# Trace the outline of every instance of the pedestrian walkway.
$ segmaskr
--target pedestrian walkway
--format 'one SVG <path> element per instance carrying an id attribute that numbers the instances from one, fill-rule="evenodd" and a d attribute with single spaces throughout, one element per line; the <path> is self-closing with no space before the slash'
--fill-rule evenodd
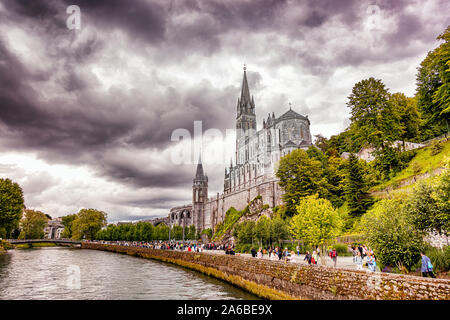
<path id="1" fill-rule="evenodd" d="M 338 256 L 336 266 L 340 268 L 352 269 L 356 269 L 356 265 L 353 262 L 353 256 Z M 289 263 L 296 263 L 302 265 L 309 265 L 305 260 L 305 255 L 301 253 L 298 257 L 296 253 L 294 256 L 290 256 L 291 261 L 290 259 Z M 205 250 L 204 253 L 219 254 L 225 254 L 223 250 Z M 332 259 L 327 255 L 326 262 L 326 266 L 334 266 Z M 236 255 L 246 257 L 252 258 L 251 254 L 243 253 L 236 253 Z M 268 254 L 263 255 L 263 259 L 269 260 Z M 319 259 L 318 265 L 321 265 L 320 257 Z M 252 259 L 258 259 L 257 257 Z M 272 260 L 277 262 L 278 260 Z"/>

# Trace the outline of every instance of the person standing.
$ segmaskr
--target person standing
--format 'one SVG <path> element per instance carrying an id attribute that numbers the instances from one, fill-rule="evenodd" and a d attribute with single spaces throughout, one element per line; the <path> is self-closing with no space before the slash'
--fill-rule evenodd
<path id="1" fill-rule="evenodd" d="M 256 257 L 256 250 L 252 247 L 251 251 L 252 257 Z"/>
<path id="2" fill-rule="evenodd" d="M 298 245 L 296 246 L 297 256 L 300 256 L 300 249 Z"/>
<path id="3" fill-rule="evenodd" d="M 363 263 L 362 259 L 361 254 L 358 249 L 355 257 L 355 261 L 357 270 L 362 270 L 363 268 Z"/>
<path id="4" fill-rule="evenodd" d="M 313 250 L 312 259 L 312 264 L 315 264 L 313 265 L 317 264 L 318 260 L 318 255 L 315 250 L 314 252 Z"/>
<path id="5" fill-rule="evenodd" d="M 424 251 L 422 251 L 421 254 L 422 263 L 421 268 L 422 276 L 425 277 L 429 276 L 433 278 L 435 278 L 435 276 L 432 270 L 433 269 L 433 265 L 432 265 L 430 260 L 429 257 L 426 256 Z"/>

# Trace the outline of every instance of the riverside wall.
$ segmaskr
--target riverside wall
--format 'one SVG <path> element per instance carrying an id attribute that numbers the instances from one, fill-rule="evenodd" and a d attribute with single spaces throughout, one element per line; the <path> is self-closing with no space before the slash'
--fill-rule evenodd
<path id="1" fill-rule="evenodd" d="M 229 282 L 265 299 L 304 299 L 371 300 L 375 299 L 400 300 L 450 300 L 450 280 L 442 279 L 436 279 L 385 273 L 369 273 L 365 271 L 361 271 L 323 266 L 308 266 L 240 256 L 219 255 L 215 254 L 153 249 L 82 242 L 82 248 L 109 251 L 165 261 L 189 268 Z"/>

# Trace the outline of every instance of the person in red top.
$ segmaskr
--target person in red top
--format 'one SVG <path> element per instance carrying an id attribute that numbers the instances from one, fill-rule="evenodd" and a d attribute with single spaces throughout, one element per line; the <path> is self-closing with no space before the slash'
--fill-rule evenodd
<path id="1" fill-rule="evenodd" d="M 329 254 L 334 263 L 334 267 L 336 267 L 337 263 L 337 257 L 338 255 L 336 249 L 333 249 Z"/>

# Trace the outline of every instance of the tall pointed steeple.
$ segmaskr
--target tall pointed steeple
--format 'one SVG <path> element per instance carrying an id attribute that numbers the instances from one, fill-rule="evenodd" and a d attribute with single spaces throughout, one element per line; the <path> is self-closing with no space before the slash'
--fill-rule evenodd
<path id="1" fill-rule="evenodd" d="M 251 101 L 251 99 L 249 89 L 246 72 L 246 67 L 244 64 L 244 73 L 242 85 L 241 94 L 241 99 L 240 97 L 241 104 L 246 105 L 248 105 Z"/>
<path id="2" fill-rule="evenodd" d="M 199 158 L 196 171 L 195 180 L 203 181 L 207 180 L 207 176 L 204 173 L 203 167 L 202 164 L 201 153 L 200 151 Z"/>
<path id="3" fill-rule="evenodd" d="M 237 111 L 238 115 L 243 114 L 255 115 L 255 105 L 253 97 L 250 93 L 247 77 L 246 72 L 246 67 L 244 64 L 244 73 L 242 82 L 241 95 L 238 99 Z"/>

